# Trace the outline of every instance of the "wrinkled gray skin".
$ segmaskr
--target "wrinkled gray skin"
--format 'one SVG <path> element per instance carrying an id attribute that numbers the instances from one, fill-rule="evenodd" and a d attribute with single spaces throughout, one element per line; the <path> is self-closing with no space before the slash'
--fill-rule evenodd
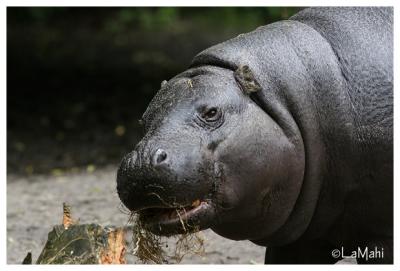
<path id="1" fill-rule="evenodd" d="M 332 249 L 344 247 L 345 252 L 362 247 L 384 249 L 384 259 L 358 259 L 358 263 L 391 263 L 393 255 L 393 66 L 392 13 L 392 8 L 313 8 L 304 10 L 287 20 L 267 25 L 205 50 L 195 57 L 190 68 L 163 85 L 150 104 L 143 116 L 145 135 L 135 149 L 123 159 L 118 173 L 117 186 L 120 199 L 130 210 L 137 211 L 149 208 L 188 205 L 196 199 L 206 202 L 202 211 L 188 217 L 187 221 L 203 229 L 210 228 L 222 236 L 236 240 L 247 239 L 267 247 L 266 263 L 333 263 L 339 260 L 331 256 Z M 161 219 L 148 227 L 157 234 L 168 235 L 183 231 L 180 223 L 167 223 Z"/>

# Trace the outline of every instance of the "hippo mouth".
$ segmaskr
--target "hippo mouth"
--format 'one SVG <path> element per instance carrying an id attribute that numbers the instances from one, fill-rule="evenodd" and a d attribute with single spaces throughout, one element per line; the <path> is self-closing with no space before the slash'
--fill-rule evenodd
<path id="1" fill-rule="evenodd" d="M 140 221 L 141 221 L 145 228 L 158 235 L 167 235 L 181 234 L 203 230 L 211 227 L 213 221 L 215 216 L 215 209 L 213 203 L 209 200 L 201 200 L 197 199 L 190 204 L 185 206 L 173 207 L 165 207 L 147 208 L 143 209 L 138 212 Z"/>

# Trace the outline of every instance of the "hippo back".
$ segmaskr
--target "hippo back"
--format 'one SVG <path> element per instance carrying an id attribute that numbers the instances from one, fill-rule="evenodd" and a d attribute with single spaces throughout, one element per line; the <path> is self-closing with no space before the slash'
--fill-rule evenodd
<path id="1" fill-rule="evenodd" d="M 359 125 L 379 125 L 388 128 L 392 128 L 393 103 L 393 8 L 366 7 L 354 8 L 315 8 L 305 9 L 289 19 L 304 23 L 317 31 L 328 41 L 337 57 L 343 75 L 348 85 L 350 99 L 358 118 Z"/>

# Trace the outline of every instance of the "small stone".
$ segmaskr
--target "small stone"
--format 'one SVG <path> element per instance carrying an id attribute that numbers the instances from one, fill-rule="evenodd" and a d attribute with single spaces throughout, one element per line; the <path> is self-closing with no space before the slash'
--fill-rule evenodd
<path id="1" fill-rule="evenodd" d="M 22 142 L 17 142 L 14 144 L 14 148 L 19 152 L 23 152 L 25 149 L 25 144 Z"/>
<path id="2" fill-rule="evenodd" d="M 118 125 L 115 129 L 115 133 L 116 135 L 121 137 L 122 136 L 125 134 L 126 130 L 126 128 L 122 125 Z"/>
<path id="3" fill-rule="evenodd" d="M 34 171 L 34 167 L 32 165 L 28 165 L 25 167 L 25 171 L 28 175 L 32 175 Z"/>
<path id="4" fill-rule="evenodd" d="M 63 175 L 64 173 L 65 172 L 61 169 L 59 168 L 55 168 L 51 170 L 51 174 L 54 176 L 58 177 Z"/>
<path id="5" fill-rule="evenodd" d="M 96 168 L 95 165 L 91 164 L 87 166 L 86 171 L 89 173 L 93 173 L 94 172 Z"/>

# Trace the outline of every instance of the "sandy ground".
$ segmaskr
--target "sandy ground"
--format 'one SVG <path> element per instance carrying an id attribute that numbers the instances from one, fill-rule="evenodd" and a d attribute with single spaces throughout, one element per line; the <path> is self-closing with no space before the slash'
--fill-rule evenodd
<path id="1" fill-rule="evenodd" d="M 121 209 L 116 191 L 115 178 L 116 167 L 111 166 L 89 173 L 85 172 L 65 175 L 66 176 L 34 175 L 30 177 L 8 174 L 7 197 L 7 263 L 12 264 L 20 264 L 27 253 L 31 250 L 34 262 L 39 255 L 47 239 L 47 235 L 54 225 L 61 223 L 62 203 L 67 201 L 72 207 L 74 217 L 79 218 L 81 223 L 98 223 L 102 225 L 113 225 L 122 226 L 126 224 L 128 217 Z M 224 263 L 235 264 L 259 264 L 263 263 L 265 248 L 256 245 L 248 241 L 232 241 L 219 236 L 211 231 L 212 230 L 203 231 L 205 239 L 205 253 L 203 257 L 197 255 L 186 256 L 181 263 L 207 263 L 220 264 Z M 134 256 L 128 255 L 127 259 L 129 264 L 137 262 Z M 172 249 L 173 245 L 168 248 Z"/>

